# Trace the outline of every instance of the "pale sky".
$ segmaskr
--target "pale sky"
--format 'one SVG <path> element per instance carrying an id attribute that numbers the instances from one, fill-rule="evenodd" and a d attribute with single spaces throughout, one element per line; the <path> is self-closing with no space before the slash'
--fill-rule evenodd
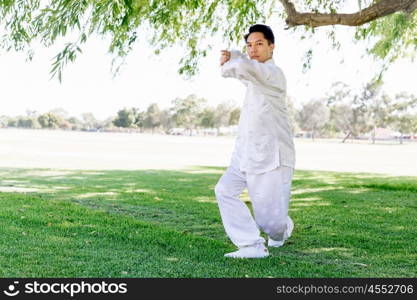
<path id="1" fill-rule="evenodd" d="M 74 62 L 65 67 L 61 85 L 56 78 L 49 81 L 52 59 L 62 48 L 63 43 L 50 48 L 36 47 L 33 62 L 25 62 L 25 53 L 0 53 L 0 115 L 25 115 L 28 109 L 43 113 L 56 108 L 63 108 L 72 116 L 78 116 L 85 112 L 92 112 L 99 120 L 116 115 L 117 111 L 125 107 L 138 107 L 144 110 L 151 103 L 157 102 L 161 108 L 169 107 L 173 99 L 193 94 L 208 99 L 210 106 L 228 100 L 234 100 L 237 104 L 241 104 L 244 96 L 244 86 L 236 80 L 221 78 L 219 66 L 219 55 L 225 44 L 218 42 L 211 53 L 201 62 L 200 74 L 190 81 L 183 79 L 177 74 L 178 62 L 181 57 L 181 48 L 175 47 L 166 51 L 160 56 L 152 56 L 152 49 L 146 45 L 145 40 L 140 40 L 127 58 L 126 63 L 117 77 L 113 79 L 111 72 L 111 57 L 107 52 L 108 42 L 97 38 L 88 42 L 83 47 L 83 51 Z M 274 56 L 275 63 L 282 68 L 287 78 L 288 93 L 298 105 L 311 99 L 324 96 L 333 82 L 340 80 L 357 88 L 369 81 L 377 65 L 369 57 L 361 58 L 365 45 L 355 45 L 352 41 L 354 29 L 340 26 L 338 32 L 342 35 L 343 51 L 332 50 L 324 35 L 320 33 L 314 41 L 306 39 L 302 41 L 290 31 L 284 31 L 283 23 L 269 22 L 276 36 L 276 49 Z M 402 91 L 417 94 L 417 86 L 414 81 L 417 76 L 417 64 L 406 61 L 399 61 L 389 70 L 384 79 L 384 90 L 393 95 Z M 314 55 L 312 69 L 306 74 L 302 73 L 302 57 L 310 45 L 314 45 Z"/>

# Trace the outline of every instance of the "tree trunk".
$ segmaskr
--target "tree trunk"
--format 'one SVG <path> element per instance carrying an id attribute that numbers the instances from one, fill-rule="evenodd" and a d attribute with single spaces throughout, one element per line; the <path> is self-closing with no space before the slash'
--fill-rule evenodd
<path id="1" fill-rule="evenodd" d="M 350 137 L 351 133 L 351 132 L 350 130 L 343 140 L 342 143 L 346 143 L 344 142 Z"/>
<path id="2" fill-rule="evenodd" d="M 376 130 L 376 126 L 374 125 L 372 136 L 372 144 L 375 144 Z"/>

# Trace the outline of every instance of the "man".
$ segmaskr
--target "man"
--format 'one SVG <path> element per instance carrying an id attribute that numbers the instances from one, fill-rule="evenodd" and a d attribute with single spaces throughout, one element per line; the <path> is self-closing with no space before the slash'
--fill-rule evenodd
<path id="1" fill-rule="evenodd" d="M 240 117 L 238 134 L 231 160 L 230 165 L 215 187 L 215 192 L 226 233 L 234 244 L 238 247 L 238 251 L 226 254 L 225 257 L 238 258 L 259 258 L 266 257 L 270 254 L 264 244 L 265 240 L 260 234 L 260 229 L 268 235 L 268 247 L 281 247 L 291 234 L 293 229 L 293 223 L 288 214 L 292 177 L 295 164 L 295 153 L 292 135 L 288 118 L 286 103 L 286 80 L 281 69 L 276 66 L 272 57 L 275 45 L 274 35 L 270 27 L 260 24 L 249 27 L 249 33 L 244 35 L 249 58 L 235 50 L 230 51 L 222 50 L 220 62 L 222 76 L 239 79 L 246 87 L 246 94 Z M 238 197 L 247 188 L 253 207 L 254 219 L 249 209 Z"/>

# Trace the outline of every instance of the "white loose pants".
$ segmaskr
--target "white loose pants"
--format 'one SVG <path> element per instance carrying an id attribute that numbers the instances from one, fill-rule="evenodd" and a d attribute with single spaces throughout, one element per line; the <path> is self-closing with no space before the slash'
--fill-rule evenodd
<path id="1" fill-rule="evenodd" d="M 226 233 L 233 243 L 238 247 L 242 247 L 265 242 L 265 240 L 260 234 L 260 230 L 264 231 L 272 240 L 280 241 L 284 240 L 288 222 L 288 211 L 291 189 L 291 184 L 293 173 L 293 168 L 289 167 L 281 166 L 273 170 L 260 174 L 252 174 L 241 172 L 238 165 L 237 160 L 232 159 L 231 164 L 218 182 L 215 188 L 215 192 L 221 216 Z M 248 207 L 239 197 L 245 188 L 247 188 L 252 204 L 254 215 L 254 219 Z"/>

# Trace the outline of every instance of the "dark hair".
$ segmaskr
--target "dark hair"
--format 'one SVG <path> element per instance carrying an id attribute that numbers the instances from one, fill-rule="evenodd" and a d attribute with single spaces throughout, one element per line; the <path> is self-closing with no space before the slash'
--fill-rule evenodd
<path id="1" fill-rule="evenodd" d="M 250 34 L 254 32 L 262 32 L 265 38 L 268 42 L 268 44 L 274 44 L 275 40 L 274 35 L 272 30 L 269 26 L 262 24 L 257 24 L 250 26 L 249 31 L 248 33 L 244 35 L 245 42 L 247 42 L 247 39 Z"/>

